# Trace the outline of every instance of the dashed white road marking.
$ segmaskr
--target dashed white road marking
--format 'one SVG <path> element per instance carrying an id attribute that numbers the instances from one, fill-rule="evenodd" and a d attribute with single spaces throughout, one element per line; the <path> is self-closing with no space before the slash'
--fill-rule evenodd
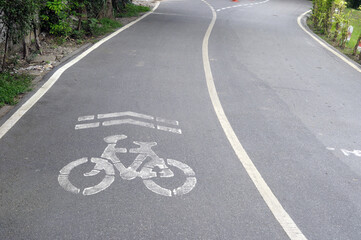
<path id="1" fill-rule="evenodd" d="M 341 151 L 344 155 L 348 157 L 351 156 L 361 157 L 361 150 L 356 149 L 352 150 L 342 149 L 344 148 L 338 150 Z M 326 147 L 327 150 L 331 151 L 335 151 L 336 149 L 332 147 Z"/>
<path id="2" fill-rule="evenodd" d="M 146 127 L 169 132 L 178 134 L 182 134 L 182 130 L 178 128 L 168 127 L 169 126 L 156 125 L 155 123 L 151 123 L 133 119 L 131 118 L 127 118 L 125 119 L 117 119 L 105 121 L 101 123 L 99 122 L 87 123 L 83 123 L 75 125 L 76 130 L 82 129 L 93 128 L 99 127 L 100 125 L 104 126 L 108 126 L 128 124 Z M 149 115 L 128 111 L 123 112 L 119 112 L 103 114 L 98 114 L 96 119 L 103 119 L 121 117 L 129 117 L 127 116 L 134 117 L 154 121 L 165 124 L 179 126 L 179 122 L 175 120 L 172 120 L 159 117 L 154 117 Z M 88 115 L 84 116 L 78 117 L 78 121 L 81 122 L 87 121 L 95 119 L 95 115 Z"/>
<path id="3" fill-rule="evenodd" d="M 262 4 L 269 2 L 271 0 L 265 0 L 265 1 L 253 3 L 241 4 L 236 5 L 222 8 L 215 10 L 218 12 L 219 12 L 223 10 L 234 8 L 241 7 L 250 7 L 255 5 Z"/>
<path id="4" fill-rule="evenodd" d="M 301 29 L 305 32 L 310 36 L 322 46 L 329 51 L 335 55 L 339 58 L 357 71 L 361 73 L 361 68 L 353 62 L 342 55 L 338 52 L 331 48 L 329 45 L 322 41 L 318 38 L 314 34 L 309 31 L 302 25 L 301 21 L 304 16 L 310 12 L 312 11 L 310 10 L 309 10 L 297 17 L 297 22 Z"/>
<path id="5" fill-rule="evenodd" d="M 116 125 L 129 124 L 141 126 L 151 128 L 155 128 L 154 124 L 140 121 L 135 120 L 131 119 L 118 119 L 120 120 L 115 120 L 105 121 L 101 124 L 104 126 L 109 126 Z"/>
<path id="6" fill-rule="evenodd" d="M 341 149 L 342 153 L 346 156 L 355 155 L 353 156 L 361 157 L 361 150 L 351 150 Z"/>
<path id="7" fill-rule="evenodd" d="M 156 125 L 152 123 L 145 122 L 132 119 L 119 119 L 115 120 L 104 121 L 101 126 L 110 126 L 128 124 L 133 125 L 150 128 L 169 132 L 178 134 L 182 134 L 182 130 L 178 128 L 174 128 L 160 125 Z M 101 127 L 99 122 L 94 122 L 96 123 L 91 123 L 79 124 L 75 125 L 75 130 L 79 130 L 84 129 Z"/>
<path id="8" fill-rule="evenodd" d="M 141 118 L 149 120 L 154 120 L 158 122 L 165 123 L 171 125 L 179 125 L 179 122 L 175 120 L 167 119 L 160 117 L 155 117 L 148 115 L 134 112 L 130 111 L 125 111 L 123 112 L 118 112 L 102 114 L 97 114 L 97 119 L 113 118 L 120 117 L 124 117 L 128 116 L 132 117 Z M 93 120 L 95 119 L 95 115 L 88 115 L 84 116 L 80 116 L 78 119 L 78 121 L 84 121 Z"/>
<path id="9" fill-rule="evenodd" d="M 204 0 L 201 0 L 210 7 L 213 16 L 208 28 L 203 39 L 202 50 L 203 61 L 206 80 L 209 93 L 215 112 L 224 131 L 233 149 L 259 192 L 267 205 L 290 239 L 295 240 L 303 240 L 307 239 L 283 207 L 274 194 L 261 175 L 241 144 L 230 123 L 226 115 L 219 99 L 213 78 L 208 53 L 208 44 L 209 38 L 216 21 L 217 15 L 215 10 L 209 3 Z"/>
<path id="10" fill-rule="evenodd" d="M 159 122 L 164 123 L 172 125 L 177 125 L 178 127 L 179 123 L 179 122 L 175 120 L 170 120 L 158 117 L 157 116 L 156 121 Z"/>
<path id="11" fill-rule="evenodd" d="M 133 112 L 127 111 L 125 112 L 120 112 L 104 114 L 98 114 L 97 117 L 98 119 L 111 118 L 117 117 L 130 116 L 140 118 L 151 120 L 154 120 L 154 117 L 152 116 L 147 115 Z"/>
<path id="12" fill-rule="evenodd" d="M 78 118 L 78 121 L 83 121 L 94 120 L 95 116 L 93 115 L 90 115 L 86 116 L 82 116 Z"/>
<path id="13" fill-rule="evenodd" d="M 157 129 L 159 130 L 166 131 L 179 134 L 183 134 L 182 133 L 181 129 L 174 128 L 163 126 L 157 125 Z"/>
<path id="14" fill-rule="evenodd" d="M 83 129 L 91 128 L 95 128 L 100 126 L 100 123 L 98 122 L 94 122 L 96 123 L 92 123 L 80 124 L 76 125 L 75 128 L 76 130 Z"/>
<path id="15" fill-rule="evenodd" d="M 155 7 L 148 13 L 144 15 L 138 19 L 126 25 L 115 32 L 97 42 L 91 47 L 78 56 L 74 58 L 74 59 L 58 69 L 31 98 L 26 101 L 5 123 L 0 126 L 0 139 L 25 115 L 27 111 L 33 107 L 47 92 L 58 80 L 63 73 L 69 68 L 78 62 L 90 53 L 99 47 L 103 44 L 123 31 L 132 26 L 154 12 L 159 6 L 159 2 L 156 2 Z"/>

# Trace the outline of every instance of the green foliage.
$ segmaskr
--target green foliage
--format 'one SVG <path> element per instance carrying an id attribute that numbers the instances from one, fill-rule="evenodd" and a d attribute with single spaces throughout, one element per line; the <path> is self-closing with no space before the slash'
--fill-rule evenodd
<path id="1" fill-rule="evenodd" d="M 34 0 L 0 0 L 0 21 L 4 27 L 5 37 L 5 41 L 3 57 L 2 67 L 1 71 L 4 71 L 7 66 L 7 53 L 9 42 L 11 41 L 16 44 L 27 34 L 31 27 L 32 21 L 34 16 L 34 12 L 37 6 Z"/>
<path id="2" fill-rule="evenodd" d="M 62 0 L 54 0 L 52 1 L 48 1 L 46 4 L 46 5 L 50 10 L 54 11 L 56 15 L 64 17 L 67 17 L 68 15 L 66 13 L 69 9 L 68 3 Z"/>
<path id="3" fill-rule="evenodd" d="M 347 8 L 347 2 L 344 0 L 313 0 L 313 4 L 312 15 L 308 22 L 312 25 L 313 30 L 318 33 L 324 38 L 329 41 L 330 41 L 336 46 L 340 47 L 342 51 L 346 54 L 351 54 L 356 55 L 356 51 L 358 42 L 361 38 L 361 8 L 358 10 Z M 348 28 L 352 25 L 353 27 L 353 32 L 351 38 L 348 43 L 347 40 Z M 361 61 L 361 52 L 358 57 Z"/>
<path id="4" fill-rule="evenodd" d="M 113 31 L 116 29 L 121 27 L 123 25 L 117 21 L 111 19 L 105 18 L 98 20 L 94 18 L 90 18 L 92 19 L 89 19 L 89 25 L 90 31 L 93 36 L 97 36 L 105 34 Z"/>
<path id="5" fill-rule="evenodd" d="M 313 9 L 312 13 L 313 21 L 320 31 L 324 33 L 329 33 L 330 25 L 330 21 L 334 12 L 334 7 L 333 9 L 334 4 L 334 0 L 313 0 Z"/>
<path id="6" fill-rule="evenodd" d="M 348 28 L 350 25 L 350 13 L 345 11 L 347 6 L 346 2 L 342 0 L 336 0 L 334 5 L 335 11 L 334 16 L 333 14 L 334 24 L 334 38 L 335 42 L 337 40 L 337 36 L 340 35 L 338 42 L 339 46 L 343 48 L 345 47 L 347 35 Z"/>
<path id="7" fill-rule="evenodd" d="M 349 13 L 346 13 L 345 11 L 347 4 L 344 0 L 313 0 L 313 12 L 312 16 L 315 28 L 322 34 L 326 34 L 330 36 L 332 35 L 331 29 L 333 32 L 333 39 L 336 40 L 340 34 L 339 42 L 340 46 L 344 46 L 346 39 L 348 26 L 349 28 L 350 17 Z"/>
<path id="8" fill-rule="evenodd" d="M 139 13 L 150 11 L 150 8 L 145 6 L 140 6 L 129 3 L 130 4 L 126 4 L 125 8 L 119 13 L 115 16 L 120 17 L 134 17 L 139 16 Z"/>
<path id="9" fill-rule="evenodd" d="M 27 32 L 30 28 L 34 10 L 35 6 L 32 0 L 0 0 L 0 12 L 2 13 L 0 16 L 1 21 L 6 28 L 6 30 L 11 38 L 14 42 L 18 42 Z"/>
<path id="10" fill-rule="evenodd" d="M 46 2 L 46 7 L 42 9 L 42 16 L 41 14 L 42 22 L 42 28 L 46 30 L 51 34 L 58 36 L 63 36 L 67 37 L 74 34 L 77 38 L 83 34 L 80 30 L 80 27 L 82 23 L 82 18 L 85 17 L 82 9 L 84 9 L 89 2 L 85 0 L 52 0 Z M 74 32 L 75 29 L 79 32 Z M 75 26 L 78 24 L 78 27 Z"/>
<path id="11" fill-rule="evenodd" d="M 347 0 L 348 6 L 349 7 L 355 9 L 357 9 L 361 4 L 361 0 Z"/>
<path id="12" fill-rule="evenodd" d="M 354 47 L 357 42 L 358 37 L 361 33 L 361 7 L 358 9 L 360 10 L 348 9 L 345 11 L 350 12 L 350 23 L 349 23 L 354 29 L 351 40 L 345 45 L 349 47 Z"/>
<path id="13" fill-rule="evenodd" d="M 89 18 L 98 18 L 100 14 L 101 11 L 103 10 L 105 1 L 103 0 L 92 0 L 88 1 L 85 1 L 84 3 L 86 7 L 87 13 Z"/>
<path id="14" fill-rule="evenodd" d="M 50 33 L 57 36 L 63 35 L 67 37 L 68 36 L 69 36 L 72 31 L 71 25 L 71 21 L 72 21 L 70 17 L 71 13 L 71 9 L 67 1 L 63 0 L 51 0 L 53 1 L 48 1 L 46 4 L 47 9 L 46 14 L 42 14 L 41 17 L 43 21 L 46 24 L 48 24 L 49 30 Z"/>
<path id="15" fill-rule="evenodd" d="M 5 30 L 5 46 L 2 50 L 3 56 L 3 65 L 2 72 L 8 65 L 7 55 L 9 43 L 19 44 L 31 31 L 39 32 L 38 30 L 48 33 L 56 37 L 56 41 L 61 44 L 70 38 L 73 38 L 82 41 L 87 36 L 97 36 L 108 33 L 121 26 L 118 22 L 107 19 L 98 19 L 102 16 L 109 13 L 111 9 L 120 17 L 126 17 L 139 16 L 139 13 L 149 11 L 150 7 L 138 6 L 131 4 L 131 0 L 59 0 L 0 0 L 0 21 L 3 25 Z M 40 52 L 41 43 L 37 37 L 34 43 Z M 27 48 L 25 46 L 24 51 L 24 55 L 28 56 Z M 39 18 L 40 20 L 40 30 L 39 27 Z M 109 7 L 110 2 L 112 7 Z"/>
<path id="16" fill-rule="evenodd" d="M 15 97 L 30 90 L 31 81 L 32 79 L 30 76 L 26 75 L 13 75 L 8 72 L 2 72 L 4 73 L 0 73 L 0 107 L 6 104 L 14 105 L 17 102 Z"/>
<path id="17" fill-rule="evenodd" d="M 55 38 L 55 41 L 57 46 L 61 46 L 62 45 L 66 42 L 67 38 L 63 36 L 59 36 Z"/>
<path id="18" fill-rule="evenodd" d="M 80 39 L 84 38 L 85 34 L 86 36 L 86 31 L 84 30 L 73 30 L 71 36 L 72 38 L 76 39 Z"/>

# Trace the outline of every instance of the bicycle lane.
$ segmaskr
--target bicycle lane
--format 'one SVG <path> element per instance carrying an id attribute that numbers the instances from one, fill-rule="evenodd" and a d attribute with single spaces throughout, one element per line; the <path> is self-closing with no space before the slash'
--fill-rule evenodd
<path id="1" fill-rule="evenodd" d="M 203 70 L 201 47 L 203 37 L 211 18 L 210 10 L 200 1 L 164 1 L 155 13 L 107 42 L 65 72 L 49 91 L 0 141 L 0 188 L 1 192 L 0 207 L 0 239 L 100 239 L 237 239 L 241 236 L 246 239 L 286 239 L 287 237 L 266 206 L 233 152 L 219 125 L 210 102 Z M 175 159 L 188 165 L 194 170 L 197 183 L 189 193 L 179 196 L 166 197 L 148 190 L 139 177 L 127 182 L 116 171 L 114 183 L 105 190 L 93 195 L 86 196 L 65 191 L 58 183 L 59 172 L 64 166 L 77 159 L 101 156 L 107 144 L 103 139 L 113 135 L 127 135 L 116 147 L 137 148 L 133 141 L 157 142 L 153 149 L 158 156 L 165 159 Z M 92 166 L 81 166 L 73 169 L 68 179 L 75 185 L 82 188 L 96 185 L 105 175 L 104 171 L 93 177 L 85 177 L 81 174 L 92 170 Z M 187 178 L 179 169 L 171 168 L 176 177 L 153 180 L 158 184 L 168 189 L 178 188 Z M 116 155 L 126 167 L 133 162 L 137 154 L 129 152 Z"/>

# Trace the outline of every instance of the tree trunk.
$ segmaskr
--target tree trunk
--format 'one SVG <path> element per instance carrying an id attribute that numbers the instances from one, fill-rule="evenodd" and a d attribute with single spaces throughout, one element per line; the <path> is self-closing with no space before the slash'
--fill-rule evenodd
<path id="1" fill-rule="evenodd" d="M 4 52 L 2 66 L 2 71 L 4 71 L 6 67 L 7 53 L 8 49 L 9 37 L 9 31 L 10 30 L 6 29 L 6 34 L 5 41 Z"/>
<path id="2" fill-rule="evenodd" d="M 23 58 L 26 60 L 28 58 L 29 54 L 29 40 L 28 42 L 29 36 L 25 36 L 23 39 Z"/>
<path id="3" fill-rule="evenodd" d="M 335 26 L 335 32 L 333 37 L 333 41 L 336 42 L 338 34 L 339 28 L 339 23 L 337 22 Z"/>
<path id="4" fill-rule="evenodd" d="M 122 1 L 119 0 L 112 0 L 113 7 L 116 13 L 120 13 L 121 12 L 120 5 L 119 3 Z"/>
<path id="5" fill-rule="evenodd" d="M 353 55 L 356 55 L 357 53 L 357 49 L 361 40 L 361 32 L 360 34 L 357 41 L 356 42 L 353 52 Z"/>
<path id="6" fill-rule="evenodd" d="M 83 6 L 82 6 L 80 10 L 80 14 L 78 24 L 78 31 L 82 30 L 81 29 L 82 23 L 82 21 L 87 21 L 88 19 L 87 14 L 87 10 L 85 5 Z"/>
<path id="7" fill-rule="evenodd" d="M 78 19 L 78 23 L 77 30 L 80 31 L 81 29 L 82 22 L 82 18 L 80 15 Z"/>
<path id="8" fill-rule="evenodd" d="M 114 18 L 113 11 L 112 0 L 106 0 L 105 9 L 105 17 L 108 18 L 112 19 Z"/>
<path id="9" fill-rule="evenodd" d="M 319 1 L 315 0 L 314 4 L 313 15 L 313 22 L 314 26 L 317 26 L 318 24 L 318 20 L 317 16 L 318 12 L 318 2 Z"/>
<path id="10" fill-rule="evenodd" d="M 38 17 L 39 17 L 37 13 L 33 20 L 32 25 L 33 23 L 33 30 L 34 34 L 35 42 L 36 47 L 40 54 L 42 55 L 42 51 L 39 37 L 39 21 Z"/>

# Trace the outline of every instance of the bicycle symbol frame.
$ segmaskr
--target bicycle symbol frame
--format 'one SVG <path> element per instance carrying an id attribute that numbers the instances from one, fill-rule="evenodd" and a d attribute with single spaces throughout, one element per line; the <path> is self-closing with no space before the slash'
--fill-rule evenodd
<path id="1" fill-rule="evenodd" d="M 126 139 L 127 135 L 113 135 L 104 138 L 104 141 L 108 144 L 100 158 L 96 157 L 91 157 L 90 162 L 95 163 L 94 167 L 90 172 L 82 174 L 85 176 L 94 176 L 104 171 L 105 175 L 101 182 L 96 185 L 89 187 L 83 189 L 82 194 L 86 196 L 98 193 L 108 188 L 115 181 L 115 169 L 119 171 L 120 177 L 125 180 L 132 180 L 138 177 L 140 177 L 147 188 L 153 192 L 165 196 L 177 196 L 189 193 L 195 186 L 197 181 L 194 171 L 186 164 L 173 159 L 167 159 L 166 163 L 164 159 L 159 157 L 152 149 L 152 147 L 158 144 L 155 142 L 142 142 L 134 141 L 133 143 L 139 146 L 139 148 L 133 148 L 129 149 L 129 153 L 136 153 L 138 154 L 133 162 L 128 168 L 124 166 L 116 155 L 118 153 L 127 153 L 127 148 L 117 148 L 116 145 L 119 141 Z M 81 190 L 72 184 L 69 179 L 69 175 L 74 168 L 81 165 L 89 162 L 88 157 L 83 157 L 68 164 L 61 169 L 58 178 L 59 184 L 66 190 L 75 194 L 79 194 Z M 186 179 L 183 185 L 177 188 L 171 190 L 160 186 L 153 179 L 158 177 L 163 178 L 170 178 L 174 176 L 173 172 L 167 165 L 167 164 L 181 170 L 186 175 Z M 158 173 L 153 169 L 157 167 L 159 169 Z M 140 167 L 148 158 L 151 159 Z"/>

